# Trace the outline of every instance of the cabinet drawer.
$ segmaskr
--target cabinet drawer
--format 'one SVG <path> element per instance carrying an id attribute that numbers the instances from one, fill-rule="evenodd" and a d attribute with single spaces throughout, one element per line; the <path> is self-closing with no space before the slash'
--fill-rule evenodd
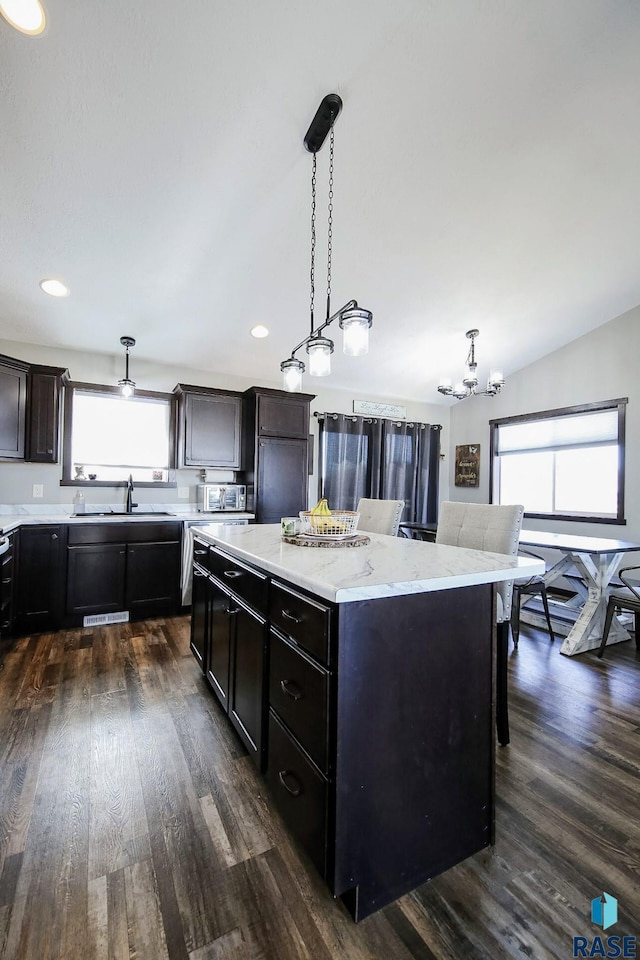
<path id="1" fill-rule="evenodd" d="M 68 545 L 74 545 L 96 543 L 162 542 L 181 541 L 181 523 L 173 521 L 140 522 L 136 521 L 119 523 L 108 520 L 102 523 L 80 523 L 68 525 Z"/>
<path id="2" fill-rule="evenodd" d="M 273 712 L 269 714 L 269 741 L 268 764 L 266 776 L 275 803 L 286 824 L 307 852 L 324 878 L 326 872 L 327 802 L 327 782 L 315 769 L 287 733 Z"/>
<path id="3" fill-rule="evenodd" d="M 330 609 L 315 601 L 303 596 L 288 588 L 274 581 L 272 581 L 269 616 L 272 624 L 294 640 L 315 657 L 324 662 L 329 662 Z"/>
<path id="4" fill-rule="evenodd" d="M 268 592 L 268 580 L 267 576 L 212 547 L 209 552 L 207 568 L 227 588 L 264 616 L 266 617 Z"/>
<path id="5" fill-rule="evenodd" d="M 328 674 L 296 648 L 272 631 L 271 633 L 269 694 L 271 707 L 285 723 L 318 767 L 326 774 L 328 753 Z"/>

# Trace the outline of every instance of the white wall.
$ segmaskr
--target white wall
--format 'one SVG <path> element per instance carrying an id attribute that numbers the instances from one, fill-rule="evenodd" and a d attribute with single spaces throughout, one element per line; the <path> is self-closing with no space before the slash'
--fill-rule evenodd
<path id="1" fill-rule="evenodd" d="M 512 375 L 508 377 L 502 394 L 494 398 L 474 397 L 457 402 L 451 407 L 449 472 L 448 477 L 451 499 L 489 503 L 489 420 L 600 401 L 628 397 L 626 425 L 626 484 L 625 507 L 626 525 L 563 521 L 525 519 L 525 526 L 531 529 L 640 541 L 640 378 L 637 373 L 640 354 L 640 307 L 637 307 Z M 456 444 L 481 444 L 480 488 L 458 488 L 454 486 L 454 458 Z"/>
<path id="2" fill-rule="evenodd" d="M 29 362 L 68 368 L 73 381 L 114 384 L 123 376 L 123 357 L 121 353 L 113 356 L 60 349 L 0 340 L 0 353 Z M 75 487 L 60 487 L 61 464 L 48 465 L 0 462 L 0 503 L 9 504 L 71 503 Z M 255 385 L 281 389 L 281 380 L 266 377 L 259 382 L 218 372 L 198 370 L 148 362 L 132 356 L 131 375 L 141 389 L 170 392 L 178 382 L 241 391 Z M 443 425 L 441 440 L 443 451 L 448 449 L 449 411 L 443 405 L 407 401 L 400 398 L 381 397 L 373 391 L 365 396 L 331 389 L 331 378 L 315 379 L 305 377 L 304 391 L 316 395 L 311 404 L 311 411 L 352 413 L 354 399 L 374 400 L 406 406 L 408 419 Z M 178 502 L 177 490 L 137 488 L 136 499 L 140 504 L 156 502 L 169 503 Z M 87 488 L 87 500 L 99 504 L 119 502 L 124 498 L 123 490 L 115 488 Z M 189 487 L 189 503 L 195 505 L 197 485 L 200 480 L 200 469 L 193 468 L 176 471 L 178 486 Z M 318 420 L 311 414 L 310 431 L 314 437 L 314 473 L 310 478 L 310 501 L 317 500 Z M 441 466 L 441 494 L 448 495 L 447 460 Z M 32 484 L 44 484 L 43 500 L 32 498 Z M 358 362 L 366 363 L 366 357 Z"/>

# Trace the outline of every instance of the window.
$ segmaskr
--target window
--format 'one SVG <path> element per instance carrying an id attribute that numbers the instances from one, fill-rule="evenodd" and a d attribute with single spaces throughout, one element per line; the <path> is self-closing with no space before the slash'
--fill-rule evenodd
<path id="1" fill-rule="evenodd" d="M 624 523 L 624 435 L 626 398 L 491 421 L 491 436 L 492 500 L 496 503 L 522 503 L 528 516 Z"/>
<path id="2" fill-rule="evenodd" d="M 65 405 L 65 434 L 63 482 L 73 482 L 79 479 L 116 484 L 125 482 L 131 474 L 136 483 L 168 484 L 171 461 L 171 395 L 138 390 L 132 398 L 124 399 L 116 387 L 78 383 L 69 385 Z"/>

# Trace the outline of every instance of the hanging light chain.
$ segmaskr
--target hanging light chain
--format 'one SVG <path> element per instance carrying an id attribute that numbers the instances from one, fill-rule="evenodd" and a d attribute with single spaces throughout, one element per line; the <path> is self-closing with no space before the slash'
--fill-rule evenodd
<path id="1" fill-rule="evenodd" d="M 327 246 L 327 293 L 326 318 L 328 319 L 330 315 L 331 279 L 332 257 L 333 194 L 334 147 L 334 123 L 332 122 L 330 130 L 329 176 L 328 187 L 328 223 Z"/>
<path id="2" fill-rule="evenodd" d="M 315 152 L 313 154 L 312 177 L 311 181 L 312 191 L 311 220 L 311 250 L 310 273 L 310 326 L 311 334 L 314 334 L 314 310 L 315 288 L 315 258 L 316 236 L 316 177 L 317 157 Z"/>

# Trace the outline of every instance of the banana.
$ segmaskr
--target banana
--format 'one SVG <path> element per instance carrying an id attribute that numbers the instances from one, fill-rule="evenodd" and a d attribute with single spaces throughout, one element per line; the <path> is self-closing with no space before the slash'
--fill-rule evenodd
<path id="1" fill-rule="evenodd" d="M 311 517 L 310 521 L 313 529 L 318 532 L 326 532 L 327 528 L 331 526 L 331 513 L 326 498 L 321 498 L 310 512 Z"/>

